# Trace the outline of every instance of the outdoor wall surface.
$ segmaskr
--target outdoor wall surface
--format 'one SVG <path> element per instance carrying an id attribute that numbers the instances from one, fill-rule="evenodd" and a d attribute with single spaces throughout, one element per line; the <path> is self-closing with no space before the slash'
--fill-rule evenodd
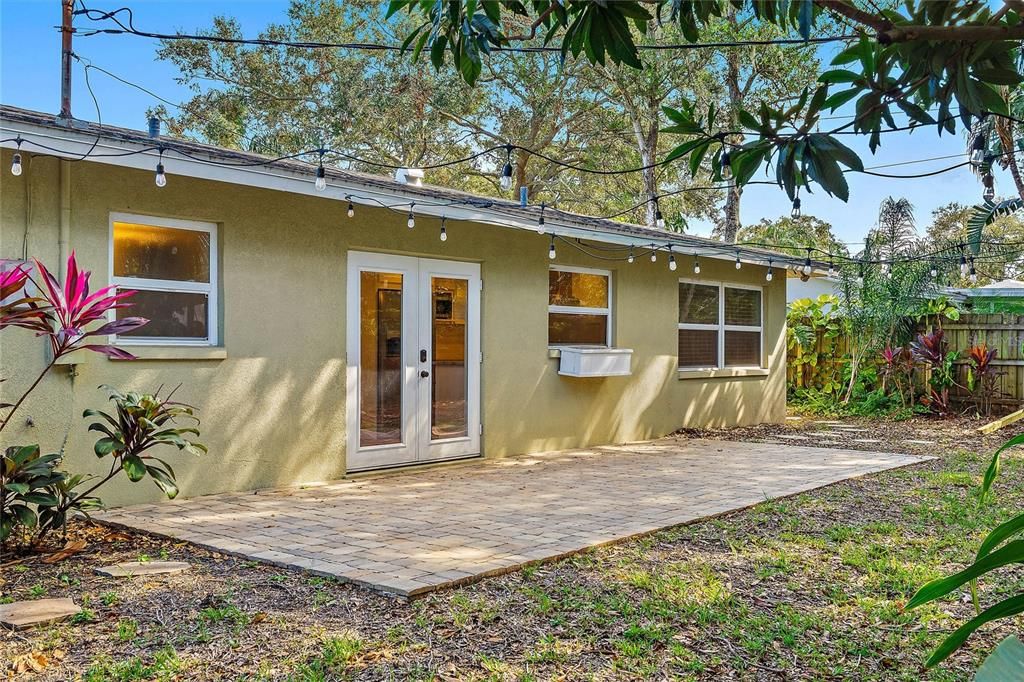
<path id="1" fill-rule="evenodd" d="M 92 454 L 93 436 L 81 411 L 107 404 L 101 384 L 142 392 L 179 386 L 176 398 L 198 407 L 208 456 L 197 458 L 168 453 L 184 496 L 327 480 L 345 475 L 346 411 L 345 379 L 346 255 L 351 249 L 480 262 L 482 274 L 482 451 L 487 457 L 648 439 L 681 428 L 782 421 L 785 409 L 785 279 L 782 272 L 765 289 L 764 349 L 769 375 L 680 378 L 676 360 L 679 275 L 692 278 L 690 254 L 678 254 L 680 270 L 669 271 L 664 253 L 655 264 L 641 257 L 632 265 L 594 260 L 563 244 L 553 262 L 612 270 L 614 346 L 633 349 L 632 376 L 582 379 L 561 376 L 547 346 L 548 238 L 526 231 L 449 221 L 447 242 L 438 240 L 438 220 L 421 216 L 414 230 L 407 229 L 404 214 L 360 206 L 351 220 L 339 201 L 175 176 L 170 165 L 167 186 L 158 190 L 151 173 L 88 162 L 65 164 L 71 180 L 70 242 L 82 267 L 93 271 L 93 289 L 108 282 L 110 213 L 121 212 L 217 223 L 221 349 L 131 349 L 142 358 L 128 363 L 81 351 L 74 367 L 58 367 L 44 381 L 0 438 L 3 445 L 39 442 L 47 452 L 64 448 L 69 470 L 99 472 L 106 466 Z M 0 258 L 21 258 L 24 251 L 57 270 L 61 162 L 25 154 L 24 175 L 0 177 Z M 21 330 L 5 330 L 0 338 L 0 396 L 18 395 L 46 364 L 42 342 Z M 764 285 L 765 267 L 704 259 L 698 278 Z M 102 492 L 108 505 L 158 500 L 161 492 L 148 480 L 135 485 L 122 478 Z M 4 151 L 0 168 L 10 167 L 10 151 Z"/>

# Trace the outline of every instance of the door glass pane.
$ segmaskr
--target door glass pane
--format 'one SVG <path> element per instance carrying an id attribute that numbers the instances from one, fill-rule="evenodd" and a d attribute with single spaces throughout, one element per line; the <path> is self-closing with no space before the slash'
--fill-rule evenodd
<path id="1" fill-rule="evenodd" d="M 468 280 L 436 277 L 431 279 L 432 299 L 432 353 L 431 440 L 468 436 L 467 395 L 467 316 Z"/>
<path id="2" fill-rule="evenodd" d="M 135 277 L 166 280 L 198 282 L 210 282 L 210 233 L 205 231 L 171 228 L 128 223 L 115 222 L 113 226 L 113 274 L 118 277 Z"/>
<path id="3" fill-rule="evenodd" d="M 360 272 L 360 446 L 369 446 L 400 443 L 402 439 L 402 398 L 403 384 L 402 339 L 402 297 L 403 279 L 399 273 Z"/>
<path id="4" fill-rule="evenodd" d="M 148 323 L 139 328 L 121 335 L 126 336 L 146 338 L 168 338 L 198 340 L 208 339 L 208 294 L 202 293 L 154 291 L 137 290 L 129 300 L 132 305 L 117 309 L 116 316 L 118 320 L 127 317 L 142 317 L 148 319 Z"/>

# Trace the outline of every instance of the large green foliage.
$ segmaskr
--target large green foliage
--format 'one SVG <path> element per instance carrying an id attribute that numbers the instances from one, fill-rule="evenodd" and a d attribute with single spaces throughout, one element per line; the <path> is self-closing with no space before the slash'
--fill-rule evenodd
<path id="1" fill-rule="evenodd" d="M 867 8 L 850 0 L 731 0 L 728 5 L 756 19 L 807 38 L 824 17 L 837 18 L 856 29 L 857 37 L 832 61 L 835 67 L 819 75 L 820 85 L 790 106 L 774 106 L 766 102 L 739 112 L 739 132 L 752 139 L 730 149 L 731 170 L 740 184 L 748 182 L 759 168 L 769 167 L 792 199 L 801 187 L 810 192 L 812 182 L 831 195 L 847 200 L 850 191 L 844 173 L 864 169 L 860 158 L 837 138 L 844 133 L 868 136 L 872 152 L 881 145 L 883 131 L 899 128 L 893 114 L 904 113 L 916 125 L 934 125 L 939 133 L 955 133 L 957 120 L 968 127 L 975 115 L 1010 113 L 999 88 L 1018 85 L 1022 79 L 1014 57 L 1024 31 L 1017 3 L 909 0 L 897 8 Z M 643 56 L 637 40 L 657 18 L 675 23 L 686 40 L 696 43 L 727 10 L 727 2 L 681 0 L 597 2 L 570 0 L 435 2 L 431 0 L 391 0 L 387 16 L 406 13 L 419 21 L 405 39 L 414 59 L 426 51 L 438 70 L 450 59 L 460 77 L 472 85 L 480 76 L 484 60 L 497 50 L 538 34 L 548 43 L 559 42 L 563 56 L 583 57 L 596 64 L 617 63 L 642 70 Z M 668 159 L 687 157 L 693 173 L 710 152 L 713 178 L 720 178 L 726 137 L 721 134 L 720 111 L 690 103 L 664 110 L 671 122 L 667 130 L 689 138 L 668 155 Z M 848 104 L 854 104 L 856 119 L 833 130 L 818 131 L 822 113 Z M 509 14 L 530 19 L 530 31 L 524 35 L 505 32 L 505 21 Z"/>

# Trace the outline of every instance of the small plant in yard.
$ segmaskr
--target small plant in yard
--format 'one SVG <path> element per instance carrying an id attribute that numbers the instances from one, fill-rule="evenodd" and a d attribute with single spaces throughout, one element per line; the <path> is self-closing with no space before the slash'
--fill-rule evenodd
<path id="1" fill-rule="evenodd" d="M 1024 563 L 1024 540 L 1019 539 L 1024 532 L 1024 514 L 1019 514 L 996 527 L 985 537 L 977 551 L 973 563 L 955 574 L 934 580 L 917 590 L 905 608 L 912 609 L 949 595 L 969 582 L 975 608 L 976 616 L 949 635 L 932 654 L 925 665 L 932 667 L 943 661 L 963 645 L 978 628 L 992 621 L 1012 617 L 1024 612 L 1024 592 L 1020 592 L 982 610 L 978 599 L 977 584 L 978 579 L 1000 568 Z M 980 682 L 1006 679 L 1003 671 L 1024 669 L 1024 645 L 1014 636 L 1005 639 L 987 659 L 975 679 Z M 1024 444 L 1024 434 L 1020 434 L 1007 441 L 996 451 L 986 472 L 979 493 L 979 504 L 984 505 L 999 473 L 1002 454 L 1010 448 Z"/>
<path id="2" fill-rule="evenodd" d="M 5 551 L 11 541 L 19 548 L 38 545 L 52 530 L 65 529 L 69 513 L 84 514 L 103 506 L 94 492 L 123 471 L 133 483 L 148 476 L 171 498 L 178 493 L 171 465 L 149 453 L 155 446 L 168 445 L 196 455 L 206 449 L 190 439 L 199 433 L 193 426 L 176 426 L 177 420 L 186 419 L 198 423 L 191 407 L 154 395 L 110 391 L 115 408 L 111 413 L 87 409 L 83 416 L 100 418 L 88 427 L 103 434 L 93 448 L 98 458 L 110 457 L 111 465 L 107 475 L 91 477 L 62 470 L 63 454 L 42 454 L 39 445 L 12 445 L 0 453 L 0 551 Z M 38 281 L 23 263 L 0 273 L 0 332 L 8 327 L 26 329 L 47 340 L 50 361 L 13 403 L 0 403 L 0 432 L 5 429 L 24 402 L 61 358 L 84 349 L 118 359 L 134 359 L 130 353 L 111 345 L 92 342 L 94 338 L 131 332 L 148 322 L 139 316 L 108 320 L 110 312 L 127 307 L 134 292 L 107 287 L 90 294 L 90 273 L 79 269 L 74 253 L 69 257 L 63 287 L 42 263 L 34 261 Z M 43 296 L 29 295 L 28 284 L 33 283 Z"/>
<path id="3" fill-rule="evenodd" d="M 998 381 L 1002 373 L 997 370 L 993 363 L 998 352 L 996 348 L 988 348 L 986 343 L 970 347 L 969 356 L 969 362 L 967 378 L 967 387 L 972 392 L 979 413 L 987 417 L 991 415 L 992 401 L 999 394 Z"/>
<path id="4" fill-rule="evenodd" d="M 922 402 L 941 417 L 950 415 L 949 396 L 949 389 L 955 385 L 954 372 L 954 363 L 959 355 L 954 351 L 948 351 L 943 330 L 939 329 L 931 333 L 919 334 L 911 344 L 911 351 L 915 360 L 926 367 L 929 392 L 927 396 L 922 397 Z"/>

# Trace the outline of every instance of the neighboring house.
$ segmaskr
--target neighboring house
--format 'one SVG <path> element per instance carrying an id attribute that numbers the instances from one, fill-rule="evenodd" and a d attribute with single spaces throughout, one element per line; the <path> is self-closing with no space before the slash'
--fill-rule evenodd
<path id="1" fill-rule="evenodd" d="M 1011 279 L 1007 279 L 978 287 L 970 288 L 947 288 L 942 291 L 962 307 L 976 314 L 1007 314 L 1024 315 L 1024 282 Z"/>
<path id="2" fill-rule="evenodd" d="M 830 277 L 826 275 L 818 275 L 804 278 L 800 274 L 789 270 L 786 281 L 786 296 L 787 304 L 800 299 L 816 299 L 821 295 L 839 295 L 839 289 L 841 282 L 840 277 Z"/>
<path id="3" fill-rule="evenodd" d="M 74 249 L 83 268 L 92 269 L 94 289 L 109 283 L 139 291 L 129 313 L 150 318 L 150 325 L 115 341 L 139 357 L 127 363 L 84 352 L 49 376 L 5 434 L 8 443 L 40 442 L 47 451 L 64 447 L 72 471 L 97 468 L 82 410 L 106 404 L 100 383 L 134 391 L 178 388 L 175 397 L 198 407 L 207 457 L 174 462 L 184 496 L 334 479 L 358 471 L 479 456 L 491 457 L 648 439 L 686 428 L 783 421 L 785 412 L 785 269 L 793 257 L 547 209 L 542 234 L 537 234 L 542 208 L 422 185 L 410 173 L 405 182 L 328 168 L 324 192 L 314 189 L 315 166 L 89 124 L 59 125 L 48 115 L 4 106 L 0 111 L 3 145 L 0 192 L 0 257 L 36 256 L 53 267 Z M 4 391 L 18 391 L 47 361 L 28 333 L 5 332 L 0 368 Z M 121 481 L 104 498 L 114 504 L 158 498 L 157 488 Z M 11 175 L 13 139 L 20 134 L 24 173 Z M 153 183 L 161 146 L 167 186 Z M 58 159 L 37 145 L 46 145 L 73 160 Z M 669 245 L 680 267 L 669 270 Z M 415 225 L 406 226 L 411 201 Z M 777 276 L 766 281 L 772 260 Z M 623 260 L 632 248 L 637 262 Z"/>

